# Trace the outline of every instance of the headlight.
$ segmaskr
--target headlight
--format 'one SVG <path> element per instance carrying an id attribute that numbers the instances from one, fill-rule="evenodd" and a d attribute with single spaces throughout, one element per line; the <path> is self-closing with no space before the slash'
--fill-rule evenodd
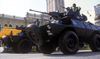
<path id="1" fill-rule="evenodd" d="M 0 38 L 5 38 L 6 36 L 5 35 Z"/>
<path id="2" fill-rule="evenodd" d="M 50 33 L 50 30 L 47 30 L 47 33 Z"/>
<path id="3" fill-rule="evenodd" d="M 50 25 L 47 25 L 47 28 L 50 29 L 51 29 Z"/>
<path id="4" fill-rule="evenodd" d="M 3 52 L 4 48 L 2 47 L 0 47 L 0 53 Z"/>

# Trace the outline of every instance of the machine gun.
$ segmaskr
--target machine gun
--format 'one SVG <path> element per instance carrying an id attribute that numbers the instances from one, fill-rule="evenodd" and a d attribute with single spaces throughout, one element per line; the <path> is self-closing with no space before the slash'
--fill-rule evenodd
<path id="1" fill-rule="evenodd" d="M 30 9 L 28 10 L 31 11 L 32 11 L 44 14 L 49 14 L 49 13 L 38 11 Z"/>
<path id="2" fill-rule="evenodd" d="M 67 8 L 62 6 L 61 7 L 63 8 L 67 10 L 67 11 L 71 11 L 71 10 L 68 6 Z"/>
<path id="3" fill-rule="evenodd" d="M 56 12 L 49 12 L 49 13 L 38 11 L 30 9 L 28 10 L 31 11 L 32 11 L 40 13 L 45 14 L 51 15 L 53 18 L 57 18 L 62 17 L 62 13 Z"/>
<path id="4" fill-rule="evenodd" d="M 22 30 L 20 31 L 25 32 L 26 31 L 25 29 L 26 27 L 21 26 L 23 27 L 19 26 L 21 27 L 16 27 L 17 30 Z"/>
<path id="5" fill-rule="evenodd" d="M 21 30 L 25 30 L 26 27 L 16 27 L 16 29 Z"/>

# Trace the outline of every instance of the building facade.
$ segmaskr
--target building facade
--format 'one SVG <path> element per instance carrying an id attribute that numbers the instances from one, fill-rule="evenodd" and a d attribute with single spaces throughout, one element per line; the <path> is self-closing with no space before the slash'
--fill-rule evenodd
<path id="1" fill-rule="evenodd" d="M 42 20 L 43 22 L 48 19 L 49 19 L 49 15 L 45 15 L 39 14 L 40 15 L 36 14 L 27 13 L 26 16 L 27 17 L 21 17 L 15 16 L 4 14 L 0 14 L 0 30 L 1 30 L 3 26 L 11 27 L 15 27 L 23 25 L 23 26 L 27 26 L 28 24 L 33 23 L 37 20 L 35 19 L 39 19 L 39 20 L 42 24 Z"/>
<path id="2" fill-rule="evenodd" d="M 96 4 L 98 5 L 94 6 L 95 14 L 95 24 L 99 26 L 100 26 L 100 4 Z"/>
<path id="3" fill-rule="evenodd" d="M 62 5 L 64 7 L 64 0 L 46 0 L 47 4 L 47 11 L 48 13 L 54 11 L 59 10 L 59 12 L 64 12 L 65 11 L 64 8 L 61 7 Z"/>
<path id="4" fill-rule="evenodd" d="M 14 27 L 24 25 L 25 27 L 25 24 L 24 17 L 20 17 L 9 15 L 4 14 L 0 14 L 0 31 L 3 26 Z"/>
<path id="5" fill-rule="evenodd" d="M 39 20 L 41 24 L 45 23 L 45 21 L 49 19 L 50 16 L 46 14 L 37 14 L 27 13 L 26 16 L 27 24 L 34 23 L 36 20 L 37 18 Z"/>

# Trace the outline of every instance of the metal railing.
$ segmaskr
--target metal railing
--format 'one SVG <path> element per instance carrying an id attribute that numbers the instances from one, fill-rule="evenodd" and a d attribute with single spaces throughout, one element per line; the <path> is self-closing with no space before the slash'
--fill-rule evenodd
<path id="1" fill-rule="evenodd" d="M 5 18 L 16 19 L 20 20 L 24 20 L 24 17 L 20 17 L 11 15 L 4 14 L 0 14 L 0 17 Z"/>

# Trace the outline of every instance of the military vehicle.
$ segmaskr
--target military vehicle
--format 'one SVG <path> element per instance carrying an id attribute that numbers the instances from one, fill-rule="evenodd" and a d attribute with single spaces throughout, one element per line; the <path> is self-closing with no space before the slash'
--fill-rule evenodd
<path id="1" fill-rule="evenodd" d="M 75 13 L 77 12 L 75 12 L 68 11 L 63 13 L 55 12 L 48 12 L 50 13 L 40 12 L 41 13 L 48 14 L 52 16 L 54 20 L 53 22 L 52 20 L 52 22 L 45 25 L 39 27 L 39 26 L 35 24 L 31 24 L 27 26 L 26 31 L 28 36 L 31 41 L 37 45 L 38 45 L 38 47 L 40 51 L 41 52 L 45 54 L 49 54 L 55 51 L 56 47 L 59 47 L 62 53 L 65 54 L 74 54 L 80 49 L 78 48 L 84 46 L 85 42 L 87 45 L 88 43 L 90 47 L 93 52 L 99 52 L 100 50 L 100 27 L 93 24 L 89 22 L 84 22 L 88 19 L 87 18 L 85 15 L 81 16 L 82 15 Z M 31 11 L 39 12 L 40 11 L 30 10 Z"/>
<path id="2" fill-rule="evenodd" d="M 5 49 L 12 49 L 13 52 L 18 53 L 27 53 L 31 51 L 32 47 L 32 46 L 36 46 L 36 49 L 39 51 L 36 45 L 30 41 L 26 34 L 25 28 L 27 27 L 16 27 L 16 29 L 21 30 L 20 32 L 14 35 L 13 35 L 12 30 L 10 35 L 2 36 L 1 38 L 5 46 Z"/>
<path id="3" fill-rule="evenodd" d="M 12 32 L 13 32 L 13 35 L 18 33 L 22 31 L 21 30 L 17 30 L 15 27 L 11 27 L 3 26 L 3 27 L 0 31 L 0 46 L 2 46 L 2 42 L 1 37 L 7 35 L 11 34 L 9 33 Z"/>

